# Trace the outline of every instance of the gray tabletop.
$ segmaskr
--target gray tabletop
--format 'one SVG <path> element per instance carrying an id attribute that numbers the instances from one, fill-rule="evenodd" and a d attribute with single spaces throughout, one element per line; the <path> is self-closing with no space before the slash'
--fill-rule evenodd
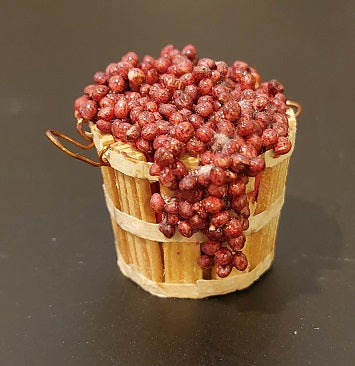
<path id="1" fill-rule="evenodd" d="M 354 169 L 354 25 L 355 3 L 351 1 L 259 1 L 154 1 L 52 2 L 32 1 L 2 1 L 0 6 L 1 78 L 0 101 L 2 111 L 0 245 L 0 364 L 5 366 L 22 365 L 354 365 L 354 282 L 355 278 Z M 302 103 L 304 110 L 299 120 L 298 139 L 288 178 L 287 197 L 278 234 L 276 259 L 272 268 L 257 284 L 242 292 L 198 301 L 154 298 L 122 276 L 116 266 L 113 241 L 108 214 L 104 203 L 99 170 L 67 157 L 52 146 L 44 136 L 44 129 L 54 128 L 75 136 L 71 102 L 91 80 L 91 75 L 130 50 L 157 55 L 161 47 L 171 41 L 180 47 L 187 43 L 195 43 L 201 55 L 225 60 L 244 59 L 257 68 L 264 79 L 277 78 L 285 84 L 288 97 Z"/>

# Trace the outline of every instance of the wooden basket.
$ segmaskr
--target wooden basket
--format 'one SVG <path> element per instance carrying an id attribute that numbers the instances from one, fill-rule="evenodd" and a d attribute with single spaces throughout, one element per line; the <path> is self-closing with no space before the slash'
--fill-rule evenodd
<path id="1" fill-rule="evenodd" d="M 293 149 L 287 154 L 274 159 L 272 149 L 263 154 L 267 166 L 261 174 L 256 201 L 249 198 L 251 215 L 249 219 L 249 229 L 245 232 L 247 239 L 243 251 L 246 255 L 249 263 L 247 269 L 241 273 L 234 268 L 227 278 L 221 279 L 215 274 L 215 270 L 203 270 L 196 264 L 200 253 L 200 242 L 207 240 L 200 232 L 188 239 L 177 232 L 173 238 L 167 239 L 159 230 L 149 203 L 151 195 L 151 183 L 158 181 L 157 177 L 150 176 L 149 171 L 150 163 L 146 162 L 143 154 L 133 149 L 127 144 L 114 141 L 112 135 L 100 132 L 94 124 L 90 123 L 91 135 L 84 134 L 79 127 L 81 135 L 87 139 L 92 138 L 99 155 L 99 163 L 94 162 L 77 154 L 70 152 L 72 156 L 96 166 L 101 166 L 104 193 L 112 224 L 117 254 L 117 263 L 122 273 L 150 293 L 161 297 L 200 298 L 228 293 L 248 287 L 270 268 L 274 257 L 277 228 L 285 194 L 285 185 L 289 162 L 295 143 L 296 127 L 296 117 L 291 107 L 288 111 L 290 131 L 289 135 Z M 89 148 L 92 144 L 82 146 L 71 139 L 55 131 L 47 131 L 47 136 L 62 150 L 68 152 L 53 135 L 62 137 L 82 148 Z M 247 189 L 252 197 L 255 186 L 255 178 L 250 178 Z M 191 168 L 199 162 L 194 158 L 186 157 L 184 163 Z M 174 193 L 161 186 L 161 195 L 170 196 Z"/>
<path id="2" fill-rule="evenodd" d="M 243 250 L 249 261 L 248 267 L 243 273 L 234 269 L 226 279 L 219 279 L 214 270 L 204 271 L 196 264 L 200 253 L 200 242 L 205 240 L 200 233 L 188 239 L 178 233 L 171 239 L 167 239 L 159 231 L 155 222 L 155 216 L 150 207 L 151 183 L 158 179 L 149 175 L 149 163 L 144 162 L 144 155 L 133 151 L 128 144 L 113 142 L 111 135 L 102 134 L 92 123 L 91 128 L 98 153 L 106 146 L 110 145 L 110 149 L 104 154 L 111 166 L 101 167 L 104 184 L 104 192 L 113 228 L 119 268 L 124 274 L 152 294 L 165 297 L 200 298 L 228 293 L 248 287 L 262 275 L 271 265 L 274 255 L 274 247 L 281 207 L 284 201 L 286 176 L 291 152 L 274 160 L 272 151 L 265 153 L 266 169 L 262 172 L 257 199 L 250 201 L 251 216 L 249 220 L 250 226 L 246 233 L 247 241 Z M 294 112 L 289 110 L 290 137 L 294 147 L 296 127 Z M 249 192 L 254 190 L 255 179 L 251 178 L 247 188 Z M 168 195 L 172 193 L 161 187 L 163 194 Z"/>

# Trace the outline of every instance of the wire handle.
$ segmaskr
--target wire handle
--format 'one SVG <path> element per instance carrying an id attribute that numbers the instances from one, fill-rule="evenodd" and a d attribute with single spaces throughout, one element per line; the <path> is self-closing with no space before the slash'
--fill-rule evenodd
<path id="1" fill-rule="evenodd" d="M 70 137 L 65 135 L 60 132 L 50 129 L 45 132 L 46 135 L 53 144 L 62 151 L 70 156 L 74 158 L 85 162 L 95 167 L 108 166 L 109 162 L 102 157 L 109 148 L 111 146 L 109 145 L 103 148 L 98 155 L 98 160 L 97 162 L 90 159 L 77 153 L 73 152 L 67 148 L 60 142 L 59 138 L 61 138 L 84 150 L 88 150 L 94 147 L 94 143 L 91 137 L 90 137 L 82 130 L 83 120 L 79 119 L 77 123 L 76 128 L 78 132 L 85 140 L 90 141 L 90 143 L 86 145 L 79 142 Z"/>
<path id="2" fill-rule="evenodd" d="M 301 114 L 302 110 L 302 108 L 300 104 L 296 102 L 291 100 L 287 100 L 286 104 L 292 107 L 296 108 L 295 116 L 297 117 Z"/>

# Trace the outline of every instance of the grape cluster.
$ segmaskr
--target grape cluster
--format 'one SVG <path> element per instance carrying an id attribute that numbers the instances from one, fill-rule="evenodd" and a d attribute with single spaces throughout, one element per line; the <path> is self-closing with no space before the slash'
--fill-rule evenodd
<path id="1" fill-rule="evenodd" d="M 245 241 L 244 231 L 248 229 L 249 206 L 246 186 L 249 177 L 255 177 L 265 168 L 265 162 L 260 155 L 268 149 L 273 149 L 276 155 L 286 154 L 291 148 L 288 132 L 287 108 L 283 85 L 276 80 L 260 83 L 260 77 L 254 68 L 241 61 L 236 61 L 230 66 L 222 61 L 196 57 L 196 48 L 192 45 L 185 46 L 180 52 L 169 44 L 162 49 L 159 59 L 147 55 L 140 61 L 136 53 L 130 52 L 123 56 L 120 62 L 109 64 L 104 72 L 95 72 L 94 83 L 85 87 L 83 96 L 76 99 L 74 106 L 77 117 L 93 121 L 101 131 L 112 134 L 116 141 L 126 142 L 145 154 L 148 161 L 153 162 L 149 174 L 159 177 L 160 184 L 175 192 L 174 198 L 164 199 L 158 192 L 151 196 L 151 207 L 160 219 L 159 229 L 168 238 L 172 238 L 177 230 L 186 237 L 191 237 L 195 232 L 202 231 L 209 240 L 201 244 L 201 254 L 197 263 L 203 268 L 209 268 L 216 264 L 216 272 L 221 277 L 228 276 L 233 267 L 241 271 L 247 269 L 248 261 L 242 251 Z M 200 166 L 188 171 L 182 160 L 184 154 L 200 158 Z"/>

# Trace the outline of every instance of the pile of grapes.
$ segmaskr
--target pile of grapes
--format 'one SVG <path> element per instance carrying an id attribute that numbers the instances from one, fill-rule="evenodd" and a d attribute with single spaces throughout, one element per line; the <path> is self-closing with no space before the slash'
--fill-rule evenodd
<path id="1" fill-rule="evenodd" d="M 209 268 L 216 264 L 216 271 L 219 277 L 227 277 L 233 268 L 242 271 L 247 268 L 248 262 L 242 251 L 245 241 L 244 231 L 248 229 L 249 206 L 246 186 L 249 177 L 256 177 L 265 167 L 265 162 L 260 155 L 268 149 L 273 149 L 276 155 L 286 154 L 291 148 L 288 132 L 287 108 L 283 85 L 276 80 L 260 83 L 260 78 L 256 70 L 243 61 L 236 61 L 230 66 L 222 61 L 196 57 L 196 47 L 187 44 L 180 52 L 171 45 L 166 45 L 157 59 L 147 55 L 140 62 L 136 53 L 130 52 L 123 56 L 120 62 L 109 64 L 104 72 L 96 72 L 93 77 L 95 84 L 85 86 L 84 95 L 75 100 L 74 105 L 77 117 L 95 122 L 100 131 L 112 134 L 116 141 L 126 142 L 145 154 L 147 161 L 153 162 L 149 174 L 159 177 L 160 184 L 174 191 L 176 197 L 166 200 L 157 192 L 152 195 L 151 206 L 159 219 L 159 229 L 168 238 L 173 237 L 177 229 L 184 237 L 191 237 L 195 232 L 202 231 L 209 240 L 201 244 L 201 254 L 197 263 L 203 268 Z M 183 153 L 200 158 L 200 165 L 189 171 L 181 160 Z"/>

